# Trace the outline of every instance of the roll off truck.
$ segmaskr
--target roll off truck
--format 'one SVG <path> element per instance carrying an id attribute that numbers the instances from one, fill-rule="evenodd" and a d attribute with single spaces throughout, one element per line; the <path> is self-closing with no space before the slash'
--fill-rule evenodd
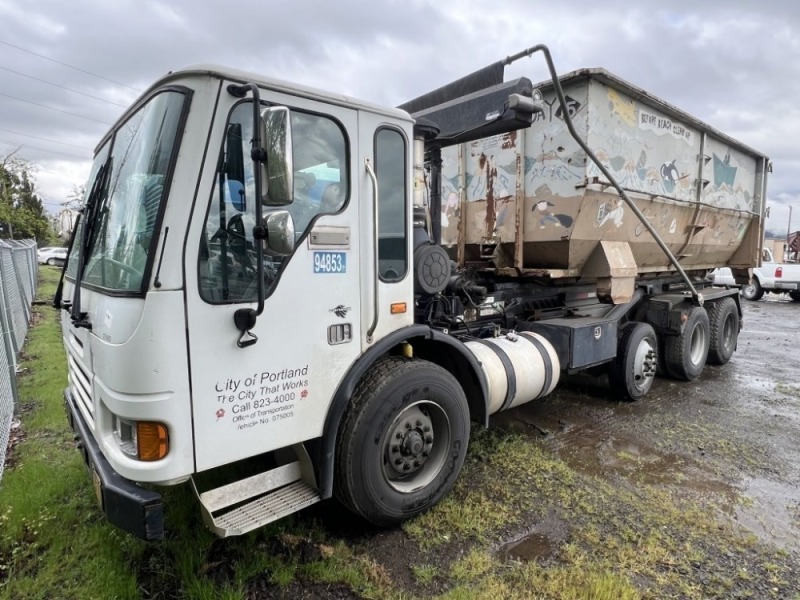
<path id="1" fill-rule="evenodd" d="M 146 540 L 164 537 L 162 487 L 191 482 L 208 526 L 220 536 L 239 535 L 334 495 L 348 509 L 377 525 L 390 526 L 429 509 L 450 490 L 466 457 L 471 421 L 488 426 L 490 415 L 548 395 L 565 373 L 607 374 L 612 397 L 633 401 L 647 394 L 656 372 L 685 381 L 698 377 L 707 363 L 725 364 L 735 350 L 742 319 L 737 290 L 713 286 L 708 272 L 726 265 L 744 278 L 758 263 L 769 161 L 765 156 L 602 69 L 584 69 L 558 77 L 546 46 L 535 46 L 393 109 L 218 66 L 200 66 L 172 72 L 155 83 L 125 112 L 97 146 L 84 204 L 54 303 L 60 312 L 69 378 L 65 406 L 103 511 L 113 524 Z M 537 53 L 544 57 L 550 78 L 534 86 L 527 77 L 504 82 L 504 66 Z"/>

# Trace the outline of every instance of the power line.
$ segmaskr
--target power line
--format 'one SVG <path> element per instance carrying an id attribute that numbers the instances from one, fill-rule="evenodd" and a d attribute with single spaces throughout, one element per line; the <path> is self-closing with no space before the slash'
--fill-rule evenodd
<path id="1" fill-rule="evenodd" d="M 101 75 L 99 75 L 83 69 L 57 60 L 21 47 L 5 41 L 0 40 L 0 43 L 5 45 L 38 57 L 89 75 L 106 81 L 118 85 L 125 87 L 137 92 L 141 93 L 142 90 L 121 82 L 116 81 Z"/>
<path id="2" fill-rule="evenodd" d="M 0 92 L 0 96 L 2 96 L 37 106 L 69 115 L 107 125 L 111 125 L 111 123 L 106 122 L 67 111 L 46 105 L 27 100 L 10 95 Z"/>
<path id="3" fill-rule="evenodd" d="M 77 94 L 123 108 L 127 108 L 127 106 L 96 96 L 83 92 L 69 88 L 65 86 L 42 79 L 5 67 L 0 66 L 0 69 L 13 73 L 17 75 L 56 87 Z"/>
<path id="4" fill-rule="evenodd" d="M 18 147 L 18 149 L 26 148 L 35 149 L 41 151 L 48 152 L 85 160 L 89 160 L 92 156 L 82 156 L 61 151 L 41 147 L 28 144 L 20 144 L 17 142 L 10 142 L 6 140 L 0 140 L 0 144 L 11 146 Z"/>
<path id="5" fill-rule="evenodd" d="M 0 128 L 0 131 L 2 131 L 39 140 L 62 145 L 69 146 L 80 149 L 84 150 L 93 151 L 93 148 L 80 146 L 72 144 L 57 141 L 28 134 L 2 128 Z"/>

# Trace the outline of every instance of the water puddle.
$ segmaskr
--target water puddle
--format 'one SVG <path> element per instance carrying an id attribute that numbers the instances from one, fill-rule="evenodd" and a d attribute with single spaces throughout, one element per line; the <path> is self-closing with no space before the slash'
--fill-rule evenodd
<path id="1" fill-rule="evenodd" d="M 786 550 L 800 550 L 800 487 L 764 478 L 746 478 L 743 483 L 743 493 L 751 502 L 739 503 L 734 508 L 732 517 L 739 525 L 748 530 L 761 540 L 770 542 Z"/>
<path id="2" fill-rule="evenodd" d="M 542 521 L 536 524 L 533 528 L 526 531 L 504 544 L 500 549 L 498 553 L 501 560 L 520 562 L 544 561 L 554 556 L 559 548 L 567 539 L 569 535 L 569 528 L 566 523 L 557 517 L 554 512 L 549 512 Z"/>
<path id="3" fill-rule="evenodd" d="M 501 558 L 508 560 L 513 560 L 525 562 L 548 558 L 554 553 L 553 545 L 549 537 L 543 534 L 534 533 L 519 541 L 505 547 L 501 552 Z"/>

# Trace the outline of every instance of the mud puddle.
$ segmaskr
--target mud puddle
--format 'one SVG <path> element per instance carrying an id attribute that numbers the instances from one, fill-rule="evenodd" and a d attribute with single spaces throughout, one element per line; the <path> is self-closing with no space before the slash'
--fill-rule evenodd
<path id="1" fill-rule="evenodd" d="M 506 541 L 497 553 L 501 560 L 516 562 L 530 562 L 534 561 L 545 562 L 554 558 L 560 546 L 568 540 L 570 529 L 567 523 L 550 513 L 543 519 L 527 530 Z"/>

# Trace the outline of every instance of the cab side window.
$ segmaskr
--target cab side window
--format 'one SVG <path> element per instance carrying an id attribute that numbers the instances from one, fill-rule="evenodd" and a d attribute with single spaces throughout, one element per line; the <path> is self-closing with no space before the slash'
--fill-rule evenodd
<path id="1" fill-rule="evenodd" d="M 406 175 L 407 171 L 406 160 L 406 141 L 402 133 L 393 129 L 383 128 L 378 130 L 375 136 L 375 163 L 378 182 L 379 216 L 378 230 L 379 240 L 379 273 L 382 280 L 389 282 L 398 281 L 404 278 L 407 271 L 407 249 L 406 220 L 407 194 Z"/>
<path id="2" fill-rule="evenodd" d="M 198 266 L 201 298 L 212 303 L 252 302 L 257 300 L 257 278 L 256 250 L 253 228 L 257 221 L 255 213 L 255 180 L 250 153 L 252 134 L 252 104 L 242 101 L 231 113 L 219 159 L 213 194 L 210 199 L 203 234 L 200 241 Z M 343 209 L 349 197 L 349 166 L 347 140 L 342 127 L 334 120 L 327 116 L 291 110 L 293 150 L 294 185 L 291 205 L 284 207 L 293 216 L 297 240 L 306 235 L 317 215 L 336 213 Z M 268 296 L 276 284 L 281 268 L 291 257 L 264 256 L 265 289 Z"/>

